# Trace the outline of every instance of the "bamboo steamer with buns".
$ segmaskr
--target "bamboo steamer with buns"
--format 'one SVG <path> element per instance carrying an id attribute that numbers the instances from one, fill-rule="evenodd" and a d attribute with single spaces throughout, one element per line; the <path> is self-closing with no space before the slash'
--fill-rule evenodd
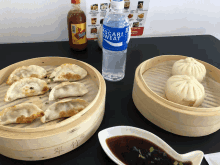
<path id="1" fill-rule="evenodd" d="M 26 160 L 30 161 L 47 159 L 59 156 L 71 151 L 85 143 L 96 131 L 101 124 L 104 114 L 106 91 L 106 85 L 104 80 L 100 73 L 92 66 L 84 62 L 69 58 L 59 57 L 44 57 L 40 58 L 36 58 L 23 61 L 13 64 L 1 70 L 0 71 L 0 98 L 4 97 L 9 85 L 5 84 L 10 74 L 17 68 L 22 66 L 35 65 L 45 67 L 48 72 L 52 72 L 54 68 L 63 64 L 68 63 L 75 64 L 81 67 L 87 71 L 87 75 L 84 79 L 77 81 L 83 83 L 87 88 L 89 92 L 84 96 L 81 97 L 90 103 L 84 109 L 73 116 L 68 118 L 62 118 L 45 123 L 42 123 L 39 119 L 27 124 L 18 124 L 0 125 L 0 154 L 10 158 L 21 160 Z M 19 99 L 13 102 L 6 103 L 1 99 L 0 102 L 0 115 L 4 114 L 1 110 L 5 107 L 10 107 L 22 102 L 32 102 L 41 108 L 48 103 L 49 92 L 42 96 L 31 97 L 24 99 Z"/>
<path id="2" fill-rule="evenodd" d="M 173 133 L 179 135 L 193 137 L 198 137 L 208 135 L 217 131 L 220 129 L 220 103 L 219 99 L 220 97 L 219 93 L 220 89 L 220 70 L 217 68 L 205 62 L 195 59 L 204 65 L 206 69 L 206 75 L 204 79 L 201 83 L 204 87 L 205 91 L 205 98 L 203 102 L 200 106 L 196 107 L 182 105 L 168 100 L 165 93 L 165 88 L 167 80 L 172 76 L 172 68 L 174 63 L 179 60 L 187 58 L 186 56 L 176 55 L 161 55 L 163 56 L 158 56 L 145 61 L 138 66 L 135 73 L 135 77 L 134 82 L 132 95 L 134 103 L 142 115 L 147 119 L 156 125 L 165 130 Z"/>

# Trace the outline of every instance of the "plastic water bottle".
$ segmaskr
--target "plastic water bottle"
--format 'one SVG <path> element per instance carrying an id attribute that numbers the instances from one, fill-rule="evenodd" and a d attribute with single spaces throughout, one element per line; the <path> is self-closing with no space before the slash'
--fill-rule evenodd
<path id="1" fill-rule="evenodd" d="M 127 53 L 127 47 L 129 40 L 129 22 L 127 17 L 123 14 L 124 4 L 124 0 L 112 0 L 111 3 L 111 11 L 105 18 L 103 24 L 103 55 L 102 70 L 102 74 L 105 79 L 111 81 L 119 81 L 123 79 L 125 74 L 126 57 Z"/>

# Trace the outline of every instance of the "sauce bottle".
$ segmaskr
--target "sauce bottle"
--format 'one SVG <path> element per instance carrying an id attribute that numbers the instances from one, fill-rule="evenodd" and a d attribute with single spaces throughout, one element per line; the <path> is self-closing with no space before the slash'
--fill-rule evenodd
<path id="1" fill-rule="evenodd" d="M 80 0 L 71 0 L 72 5 L 73 5 L 71 10 L 68 12 L 67 19 L 68 30 L 69 38 L 69 44 L 72 49 L 77 51 L 81 51 L 85 49 L 86 49 L 87 45 L 86 30 L 86 18 L 85 13 L 81 10 L 80 5 Z"/>

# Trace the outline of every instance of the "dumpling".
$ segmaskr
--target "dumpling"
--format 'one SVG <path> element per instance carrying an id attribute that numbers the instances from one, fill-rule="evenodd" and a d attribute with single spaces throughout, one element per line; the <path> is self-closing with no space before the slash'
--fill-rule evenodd
<path id="1" fill-rule="evenodd" d="M 177 75 L 170 77 L 167 81 L 165 88 L 165 92 L 167 99 L 173 102 L 178 103 L 182 105 L 197 107 L 202 104 L 203 101 L 205 97 L 205 91 L 203 85 L 199 82 L 193 76 L 181 75 Z"/>
<path id="2" fill-rule="evenodd" d="M 52 100 L 56 100 L 58 98 L 63 98 L 73 96 L 82 96 L 89 92 L 88 91 L 85 85 L 81 83 L 77 82 L 64 82 L 54 87 L 51 91 L 49 95 L 49 99 L 50 101 Z"/>
<path id="3" fill-rule="evenodd" d="M 23 104 L 16 105 L 12 107 L 6 108 L 3 110 L 3 114 L 4 115 L 0 116 L 0 124 L 5 125 L 3 124 L 20 123 L 30 123 L 37 118 L 40 117 L 44 116 L 44 112 L 37 106 L 33 104 L 29 103 L 21 103 Z"/>
<path id="4" fill-rule="evenodd" d="M 41 78 L 39 79 L 46 77 L 47 71 L 43 68 L 39 66 L 35 65 L 32 65 L 28 66 L 23 66 L 16 69 L 12 72 L 8 78 L 7 82 L 5 83 L 9 85 L 10 85 L 19 80 L 23 78 L 33 77 L 37 78 Z"/>
<path id="5" fill-rule="evenodd" d="M 54 69 L 54 70 L 50 76 L 51 80 L 52 78 L 54 82 L 61 81 L 74 81 L 82 79 L 87 76 L 87 71 L 79 66 L 78 65 L 66 63 L 67 64 L 62 64 L 62 65 Z"/>
<path id="6" fill-rule="evenodd" d="M 172 74 L 175 75 L 183 75 L 194 76 L 199 82 L 203 82 L 202 81 L 204 78 L 206 74 L 206 70 L 205 66 L 201 63 L 197 61 L 194 58 L 190 57 L 185 58 L 187 59 L 182 59 L 175 62 L 172 68 Z"/>
<path id="7" fill-rule="evenodd" d="M 88 104 L 89 103 L 82 99 L 66 99 L 55 103 L 48 107 L 49 108 L 45 111 L 45 115 L 41 118 L 42 123 L 44 123 L 53 120 L 65 117 L 68 117 L 73 116 L 84 109 Z"/>
<path id="8" fill-rule="evenodd" d="M 24 78 L 12 84 L 9 88 L 5 96 L 4 100 L 5 102 L 9 102 L 17 99 L 22 98 L 38 95 L 40 95 L 46 93 L 49 89 L 49 88 L 46 82 L 43 80 L 36 78 Z"/>

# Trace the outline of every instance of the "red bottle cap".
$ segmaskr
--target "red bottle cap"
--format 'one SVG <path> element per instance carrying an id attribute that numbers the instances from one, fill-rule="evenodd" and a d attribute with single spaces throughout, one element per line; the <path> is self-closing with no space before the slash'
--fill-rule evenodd
<path id="1" fill-rule="evenodd" d="M 71 0 L 71 3 L 74 4 L 80 4 L 80 0 Z"/>

